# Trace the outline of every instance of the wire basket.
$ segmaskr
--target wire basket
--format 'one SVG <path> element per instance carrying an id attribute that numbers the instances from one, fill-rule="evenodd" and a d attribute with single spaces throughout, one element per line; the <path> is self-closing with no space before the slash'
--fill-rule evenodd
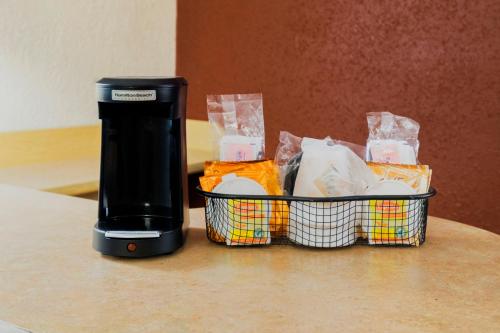
<path id="1" fill-rule="evenodd" d="M 334 248 L 360 244 L 395 246 L 419 246 L 425 242 L 429 198 L 437 193 L 432 187 L 428 193 L 413 195 L 390 195 L 317 198 L 285 196 L 251 195 L 234 195 L 205 192 L 198 187 L 197 192 L 206 198 L 205 210 L 207 237 L 211 241 L 228 245 L 250 246 L 276 244 L 293 244 L 318 248 Z"/>

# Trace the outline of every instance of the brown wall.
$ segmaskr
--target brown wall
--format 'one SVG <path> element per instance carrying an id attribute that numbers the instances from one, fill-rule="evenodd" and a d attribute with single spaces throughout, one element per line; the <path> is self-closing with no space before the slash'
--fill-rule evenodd
<path id="1" fill-rule="evenodd" d="M 413 118 L 421 124 L 421 147 L 419 160 L 433 167 L 433 184 L 440 194 L 431 201 L 431 214 L 500 232 L 500 1 L 409 1 L 255 0 L 179 0 L 178 5 L 177 55 L 177 74 L 187 77 L 189 84 L 188 117 L 206 120 L 205 95 L 211 93 L 228 93 L 263 92 L 268 156 L 273 157 L 280 129 L 302 136 L 331 137 L 364 144 L 367 134 L 365 112 L 386 110 Z"/>

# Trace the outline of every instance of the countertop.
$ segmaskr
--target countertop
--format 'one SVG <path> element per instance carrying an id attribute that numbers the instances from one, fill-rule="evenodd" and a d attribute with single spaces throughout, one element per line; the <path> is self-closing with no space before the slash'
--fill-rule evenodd
<path id="1" fill-rule="evenodd" d="M 316 250 L 290 246 L 276 246 L 256 248 L 229 248 L 211 243 L 206 240 L 202 209 L 191 210 L 191 227 L 185 246 L 175 254 L 147 259 L 122 259 L 102 256 L 91 248 L 91 231 L 96 219 L 97 205 L 95 201 L 9 186 L 0 185 L 0 319 L 35 332 L 181 332 L 192 331 L 215 332 L 277 332 L 284 331 L 317 332 L 386 331 L 409 332 L 475 331 L 486 332 L 500 332 L 500 236 L 480 229 L 434 217 L 429 218 L 426 243 L 419 248 L 386 248 L 362 246 L 331 250 Z"/>

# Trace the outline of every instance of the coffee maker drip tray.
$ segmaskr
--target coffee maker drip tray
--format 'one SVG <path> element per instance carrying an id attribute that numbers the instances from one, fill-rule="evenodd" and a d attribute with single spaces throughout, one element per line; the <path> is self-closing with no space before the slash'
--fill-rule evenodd
<path id="1" fill-rule="evenodd" d="M 106 231 L 105 233 L 105 237 L 110 238 L 122 238 L 126 239 L 145 238 L 156 238 L 160 237 L 161 233 L 158 231 L 135 231 L 137 230 L 127 231 L 123 230 L 121 231 Z"/>
<path id="2" fill-rule="evenodd" d="M 93 232 L 93 247 L 104 255 L 109 255 L 125 257 L 133 257 L 137 258 L 146 257 L 156 254 L 164 254 L 173 252 L 181 246 L 183 242 L 183 234 L 180 226 L 176 229 L 167 231 L 155 230 L 137 230 L 137 227 L 133 230 L 101 230 L 96 223 Z"/>

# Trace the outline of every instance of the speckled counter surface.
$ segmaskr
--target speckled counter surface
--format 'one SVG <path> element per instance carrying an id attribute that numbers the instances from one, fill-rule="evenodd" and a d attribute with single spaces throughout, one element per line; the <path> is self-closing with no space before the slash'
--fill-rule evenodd
<path id="1" fill-rule="evenodd" d="M 205 235 L 202 210 L 191 210 L 192 225 L 185 248 L 172 255 L 142 260 L 120 259 L 101 256 L 91 248 L 91 230 L 96 218 L 98 204 L 94 201 L 0 185 L 0 319 L 36 332 L 184 332 L 189 331 L 212 332 L 282 332 L 421 331 L 425 332 L 460 331 L 500 332 L 500 236 L 458 223 L 436 218 L 430 218 L 426 243 L 420 248 L 376 248 L 361 246 L 338 250 L 311 250 L 289 246 L 245 249 L 220 246 L 207 242 Z"/>

